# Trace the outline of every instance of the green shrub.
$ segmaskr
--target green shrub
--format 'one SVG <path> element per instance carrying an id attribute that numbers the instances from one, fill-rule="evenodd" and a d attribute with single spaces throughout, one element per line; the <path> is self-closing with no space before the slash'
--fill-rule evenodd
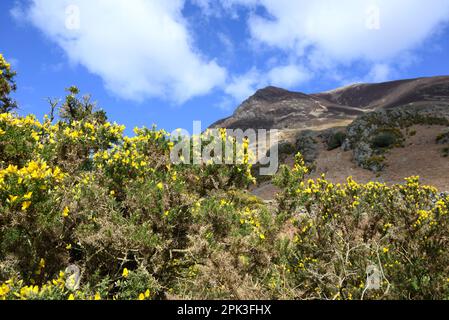
<path id="1" fill-rule="evenodd" d="M 447 278 L 449 255 L 445 248 L 448 243 L 448 221 L 449 195 L 440 194 L 435 188 L 421 185 L 418 177 L 407 178 L 404 184 L 389 186 L 385 184 L 374 182 L 359 184 L 349 178 L 345 184 L 334 184 L 323 178 L 305 181 L 303 162 L 300 157 L 294 169 L 283 167 L 276 182 L 282 190 L 278 196 L 279 210 L 278 215 L 293 222 L 296 231 L 292 242 L 283 249 L 286 273 L 281 273 L 281 286 L 298 289 L 297 298 L 318 299 L 435 299 L 448 297 L 449 287 Z M 380 286 L 379 290 L 366 290 L 366 271 L 373 266 L 379 271 Z"/>
<path id="2" fill-rule="evenodd" d="M 281 156 L 284 155 L 290 155 L 295 154 L 296 150 L 294 144 L 288 142 L 284 142 L 279 144 L 279 147 L 278 151 Z"/>
<path id="3" fill-rule="evenodd" d="M 430 186 L 421 185 L 418 177 L 407 178 L 403 184 L 389 186 L 379 183 L 358 184 L 350 178 L 343 184 L 334 184 L 324 178 L 306 180 L 310 170 L 299 153 L 293 167 L 282 166 L 273 181 L 280 190 L 273 205 L 268 205 L 248 193 L 247 187 L 254 182 L 248 160 L 238 165 L 217 165 L 210 163 L 194 165 L 172 164 L 169 156 L 174 144 L 164 130 L 137 128 L 133 137 L 123 136 L 124 126 L 108 123 L 101 112 L 97 113 L 85 99 L 78 99 L 78 89 L 72 88 L 59 112 L 66 113 L 63 119 L 55 123 L 47 116 L 42 123 L 31 116 L 23 117 L 9 113 L 0 114 L 0 146 L 9 151 L 0 153 L 0 299 L 238 299 L 446 299 L 449 295 L 449 219 L 449 196 Z M 374 265 L 380 271 L 381 289 L 368 291 L 365 272 Z M 64 270 L 72 263 L 80 267 L 81 274 L 79 286 L 68 286 L 74 278 Z"/>
<path id="4" fill-rule="evenodd" d="M 371 142 L 373 147 L 377 149 L 385 149 L 389 148 L 393 146 L 397 143 L 397 136 L 394 134 L 388 131 L 383 131 L 385 132 L 381 132 L 374 136 L 374 137 Z"/>
<path id="5" fill-rule="evenodd" d="M 438 135 L 436 139 L 436 143 L 440 144 L 444 144 L 449 143 L 449 132 L 445 132 L 447 133 L 442 133 Z"/>
<path id="6" fill-rule="evenodd" d="M 246 254 L 259 251 L 254 244 L 270 233 L 270 214 L 253 198 L 239 191 L 252 182 L 251 167 L 246 160 L 240 165 L 215 165 L 211 163 L 196 165 L 173 165 L 170 160 L 170 153 L 173 143 L 166 131 L 146 128 L 136 129 L 133 138 L 123 136 L 124 126 L 108 123 L 102 113 L 95 111 L 86 99 L 78 99 L 78 89 L 72 88 L 65 102 L 60 108 L 61 114 L 66 113 L 63 119 L 53 124 L 47 116 L 42 123 L 31 116 L 22 117 L 9 113 L 0 114 L 0 146 L 11 151 L 0 154 L 0 288 L 0 299 L 14 292 L 13 298 L 90 298 L 98 295 L 104 298 L 133 299 L 150 292 L 152 298 L 164 298 L 171 294 L 182 295 L 191 293 L 175 291 L 193 278 L 192 272 L 215 251 L 217 255 L 229 249 Z M 70 264 L 76 264 L 83 269 L 82 288 L 72 293 L 60 286 L 55 288 L 52 281 Z M 205 235 L 214 246 L 204 248 L 196 254 L 192 253 Z M 122 274 L 126 268 L 130 275 L 124 279 Z"/>
<path id="7" fill-rule="evenodd" d="M 327 141 L 327 146 L 328 150 L 333 150 L 337 148 L 341 147 L 345 140 L 347 136 L 348 135 L 344 132 L 341 131 L 331 134 Z"/>
<path id="8" fill-rule="evenodd" d="M 443 157 L 448 157 L 449 155 L 449 147 L 445 148 L 442 150 L 442 153 Z"/>
<path id="9" fill-rule="evenodd" d="M 9 96 L 12 92 L 16 91 L 16 84 L 14 79 L 17 73 L 11 69 L 11 65 L 7 62 L 0 52 L 0 113 L 8 112 L 16 108 L 17 108 L 17 103 Z"/>
<path id="10" fill-rule="evenodd" d="M 385 166 L 385 157 L 381 155 L 375 155 L 373 156 L 372 156 L 365 161 L 364 165 L 366 168 L 370 168 L 372 171 L 377 172 L 382 171 L 382 170 Z"/>

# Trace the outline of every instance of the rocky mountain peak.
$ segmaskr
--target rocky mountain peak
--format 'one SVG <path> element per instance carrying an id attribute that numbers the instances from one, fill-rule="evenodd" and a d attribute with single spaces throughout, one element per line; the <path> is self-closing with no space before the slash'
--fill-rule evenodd
<path id="1" fill-rule="evenodd" d="M 272 86 L 267 86 L 267 87 L 257 90 L 254 95 L 247 100 L 256 100 L 270 102 L 283 101 L 281 100 L 296 98 L 303 98 L 307 95 L 297 92 L 292 92 L 278 87 Z"/>
<path id="2" fill-rule="evenodd" d="M 300 92 L 294 92 L 273 86 L 269 86 L 257 91 L 240 105 L 231 117 L 216 122 L 210 127 L 282 129 L 307 129 L 327 127 L 346 124 L 362 114 L 376 110 L 394 108 L 410 104 L 428 106 L 439 104 L 449 105 L 449 76 L 411 79 L 372 84 L 362 84 L 352 85 L 325 92 L 308 95 Z"/>

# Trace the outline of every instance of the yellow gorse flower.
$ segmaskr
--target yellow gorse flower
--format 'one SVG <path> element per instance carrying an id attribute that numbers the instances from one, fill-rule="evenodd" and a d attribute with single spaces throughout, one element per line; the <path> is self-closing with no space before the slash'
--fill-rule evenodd
<path id="1" fill-rule="evenodd" d="M 6 295 L 10 292 L 10 288 L 8 284 L 5 283 L 0 286 L 0 300 Z"/>
<path id="2" fill-rule="evenodd" d="M 22 203 L 21 211 L 22 209 L 22 211 L 26 211 L 31 205 L 32 204 L 31 201 L 26 201 Z"/>
<path id="3" fill-rule="evenodd" d="M 64 208 L 62 212 L 62 217 L 67 217 L 69 216 L 69 212 L 70 212 L 69 208 L 67 206 L 65 207 Z"/>
<path id="4" fill-rule="evenodd" d="M 33 194 L 33 192 L 29 192 L 23 196 L 23 199 L 27 200 L 31 199 L 31 198 Z"/>
<path id="5" fill-rule="evenodd" d="M 32 138 L 36 141 L 40 140 L 39 139 L 39 135 L 35 132 L 33 131 L 31 135 Z"/>
<path id="6" fill-rule="evenodd" d="M 8 198 L 9 203 L 13 204 L 18 198 L 18 196 L 10 195 L 9 196 L 9 200 Z"/>
<path id="7" fill-rule="evenodd" d="M 41 268 L 45 268 L 45 259 L 41 258 L 39 263 L 39 267 Z"/>

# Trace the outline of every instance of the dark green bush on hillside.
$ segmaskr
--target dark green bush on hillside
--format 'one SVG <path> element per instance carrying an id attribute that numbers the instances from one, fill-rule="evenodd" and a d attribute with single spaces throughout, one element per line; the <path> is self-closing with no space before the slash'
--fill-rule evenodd
<path id="1" fill-rule="evenodd" d="M 374 137 L 372 143 L 375 148 L 387 148 L 395 144 L 396 140 L 396 138 L 393 134 L 385 132 L 383 133 L 381 133 Z"/>
<path id="2" fill-rule="evenodd" d="M 331 135 L 328 139 L 327 144 L 328 150 L 333 150 L 337 148 L 341 147 L 345 140 L 347 136 L 348 135 L 344 132 L 340 131 Z"/>
<path id="3" fill-rule="evenodd" d="M 291 143 L 287 142 L 282 142 L 284 143 L 280 143 L 278 147 L 278 151 L 281 156 L 284 155 L 290 155 L 295 154 L 296 150 L 295 146 Z"/>
<path id="4" fill-rule="evenodd" d="M 449 132 L 445 132 L 447 133 L 442 133 L 437 136 L 436 141 L 439 144 L 445 144 L 449 143 Z"/>
<path id="5" fill-rule="evenodd" d="M 385 131 L 378 133 L 372 140 L 372 146 L 376 149 L 384 149 L 392 147 L 398 142 L 398 139 L 396 135 L 390 131 Z"/>

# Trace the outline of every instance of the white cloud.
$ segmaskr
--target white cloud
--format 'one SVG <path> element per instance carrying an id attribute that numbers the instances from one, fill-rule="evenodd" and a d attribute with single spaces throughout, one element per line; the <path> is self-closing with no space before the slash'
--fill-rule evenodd
<path id="1" fill-rule="evenodd" d="M 306 81 L 311 78 L 311 73 L 301 66 L 292 64 L 288 65 L 275 67 L 268 72 L 268 80 L 270 84 L 276 86 L 286 88 L 290 88 Z"/>
<path id="2" fill-rule="evenodd" d="M 335 80 L 339 82 L 343 86 L 345 86 L 357 83 L 377 83 L 389 81 L 393 79 L 398 73 L 397 69 L 388 64 L 382 63 L 376 63 L 371 65 L 371 67 L 366 75 L 361 75 L 349 78 L 345 78 L 338 74 Z"/>
<path id="3" fill-rule="evenodd" d="M 390 79 L 393 72 L 392 68 L 389 65 L 385 64 L 375 64 L 371 69 L 365 81 L 368 82 L 382 82 L 386 81 Z"/>
<path id="4" fill-rule="evenodd" d="M 233 99 L 240 101 L 246 98 L 259 88 L 269 85 L 291 88 L 320 75 L 343 82 L 353 77 L 366 81 L 387 81 L 399 71 L 417 60 L 412 52 L 449 22 L 449 0 L 427 0 L 424 5 L 422 0 L 232 0 L 134 0 L 131 6 L 127 0 L 30 0 L 31 5 L 24 7 L 17 6 L 10 12 L 17 20 L 24 17 L 64 50 L 72 63 L 81 64 L 91 72 L 100 76 L 109 90 L 124 98 L 142 100 L 151 97 L 158 97 L 181 103 L 193 97 L 206 94 L 217 88 Z M 247 50 L 257 58 L 263 56 L 257 48 L 269 47 L 277 50 L 260 50 L 266 54 L 271 51 L 273 56 L 267 57 L 262 68 L 260 64 L 246 65 L 248 72 L 244 74 L 229 73 L 212 58 L 206 58 L 192 42 L 192 29 L 183 16 L 183 8 L 186 1 L 198 6 L 206 16 L 212 16 L 217 19 L 247 17 L 238 9 L 242 7 L 250 8 L 248 23 L 251 37 L 247 43 Z M 240 58 L 237 53 L 242 46 L 224 33 L 217 33 L 217 39 L 223 47 L 220 58 L 232 65 L 232 60 Z M 76 30 L 66 28 L 67 15 L 66 10 L 68 4 L 76 4 L 80 10 L 80 28 Z M 366 67 L 366 74 L 354 75 L 352 67 L 359 62 Z M 254 10 L 257 6 L 265 7 L 265 13 L 261 10 Z"/>
<path id="5" fill-rule="evenodd" d="M 212 2 L 209 0 L 191 0 L 191 2 L 199 7 L 203 10 L 205 14 L 211 14 L 212 6 Z"/>
<path id="6" fill-rule="evenodd" d="M 60 1 L 48 0 L 32 0 L 30 5 L 22 10 L 15 8 L 12 12 L 16 18 L 21 17 L 29 21 L 63 49 L 72 63 L 83 65 L 92 73 L 100 76 L 110 91 L 124 98 L 135 100 L 142 100 L 149 97 L 159 97 L 181 103 L 193 97 L 206 94 L 216 87 L 222 86 L 226 78 L 226 70 L 218 65 L 215 61 L 207 59 L 201 55 L 191 42 L 191 36 L 188 31 L 187 24 L 182 15 L 184 0 L 165 1 L 161 0 L 134 0 L 131 6 L 127 0 L 64 0 Z M 66 10 L 69 5 L 79 7 L 79 19 L 76 10 Z M 76 26 L 78 20 L 80 28 L 71 28 Z"/>
<path id="7" fill-rule="evenodd" d="M 270 85 L 285 88 L 290 88 L 305 82 L 311 78 L 312 74 L 307 69 L 302 66 L 293 64 L 287 64 L 289 65 L 276 66 L 265 72 L 253 68 L 245 74 L 233 77 L 229 84 L 225 87 L 225 93 L 226 93 L 234 98 L 235 102 L 240 102 L 252 95 L 256 90 Z"/>
<path id="8" fill-rule="evenodd" d="M 264 43 L 289 51 L 295 51 L 302 55 L 306 52 L 303 48 L 316 48 L 337 61 L 346 61 L 356 59 L 365 59 L 371 61 L 381 61 L 392 58 L 404 51 L 412 49 L 421 43 L 432 34 L 441 23 L 448 22 L 449 18 L 449 0 L 427 0 L 424 6 L 422 0 L 342 0 L 338 1 L 318 0 L 226 0 L 239 4 L 264 6 L 273 19 L 253 14 L 249 21 L 250 30 L 253 38 Z"/>
<path id="9" fill-rule="evenodd" d="M 254 68 L 245 74 L 238 76 L 233 77 L 229 84 L 225 87 L 225 93 L 233 97 L 237 101 L 242 101 L 252 95 L 259 85 L 261 80 L 260 72 Z"/>
<path id="10" fill-rule="evenodd" d="M 433 35 L 445 27 L 449 21 L 449 0 L 427 0 L 424 5 L 422 0 L 344 0 L 337 1 L 321 0 L 224 0 L 228 7 L 245 6 L 253 9 L 248 22 L 252 40 L 283 51 L 289 56 L 300 61 L 315 73 L 321 73 L 332 78 L 347 78 L 341 73 L 350 70 L 353 62 L 364 61 L 368 67 L 368 73 L 360 78 L 372 81 L 389 81 L 394 74 L 393 70 L 400 69 L 411 61 L 416 60 L 412 52 Z M 264 7 L 268 15 L 255 13 L 260 11 L 253 10 L 258 6 Z"/>
<path id="11" fill-rule="evenodd" d="M 232 77 L 225 91 L 237 100 L 245 98 L 256 89 L 267 84 L 290 88 L 311 78 L 309 73 L 320 74 L 345 84 L 354 75 L 351 71 L 354 62 L 362 61 L 367 67 L 367 73 L 358 77 L 359 81 L 374 82 L 386 81 L 399 74 L 397 72 L 417 60 L 412 51 L 417 48 L 449 22 L 449 0 L 427 0 L 424 6 L 422 0 L 342 0 L 338 1 L 320 0 L 221 0 L 222 9 L 235 16 L 238 7 L 246 7 L 251 9 L 248 21 L 251 37 L 252 49 L 257 48 L 257 44 L 264 44 L 275 49 L 279 49 L 287 55 L 289 60 L 297 62 L 286 66 L 272 65 L 272 69 L 264 73 L 254 68 L 246 74 Z M 212 0 L 198 0 L 205 8 L 217 4 Z M 307 69 L 297 67 L 298 64 L 306 65 Z M 262 6 L 267 14 L 260 10 L 254 10 Z"/>

